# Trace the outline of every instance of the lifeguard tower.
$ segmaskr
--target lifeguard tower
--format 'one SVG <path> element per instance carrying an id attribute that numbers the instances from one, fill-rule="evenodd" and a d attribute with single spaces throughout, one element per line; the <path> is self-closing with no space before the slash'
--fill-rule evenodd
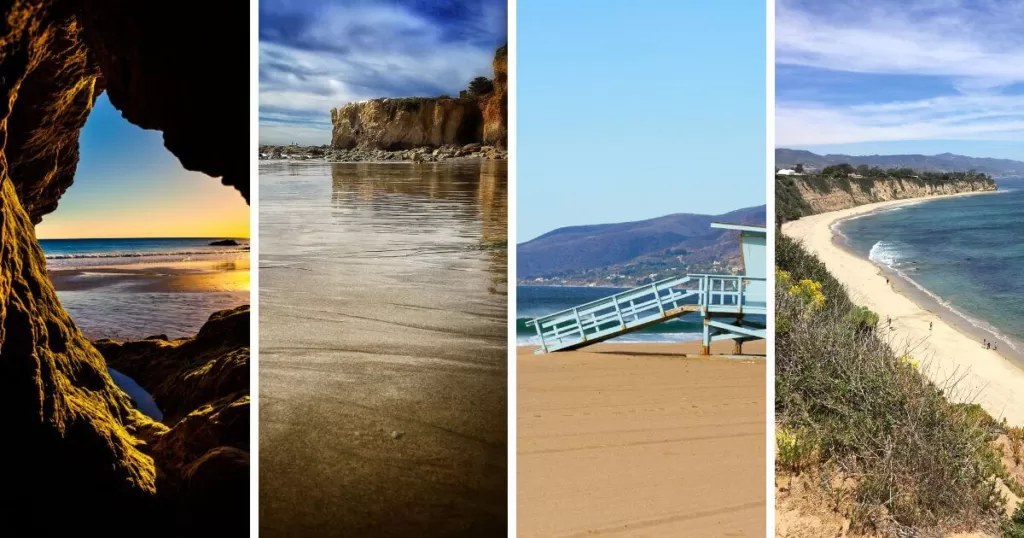
<path id="1" fill-rule="evenodd" d="M 735 341 L 734 354 L 741 354 L 743 342 L 766 338 L 766 324 L 749 320 L 750 315 L 767 315 L 766 290 L 767 261 L 766 256 L 766 227 L 712 222 L 710 227 L 738 231 L 743 269 L 743 275 L 688 274 L 684 276 L 668 278 L 539 318 L 532 319 L 526 324 L 534 326 L 541 341 L 540 353 L 574 350 L 689 314 L 699 314 L 703 319 L 702 354 L 710 354 L 710 342 L 726 339 Z"/>

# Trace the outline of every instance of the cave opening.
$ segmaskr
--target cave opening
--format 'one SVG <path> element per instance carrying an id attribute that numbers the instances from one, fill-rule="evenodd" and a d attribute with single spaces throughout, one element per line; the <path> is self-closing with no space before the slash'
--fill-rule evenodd
<path id="1" fill-rule="evenodd" d="M 56 208 L 36 225 L 36 234 L 45 255 L 48 274 L 66 311 L 88 339 L 142 339 L 159 334 L 171 339 L 194 335 L 213 312 L 246 304 L 249 299 L 249 206 L 236 191 L 219 184 L 200 172 L 188 172 L 164 146 L 161 132 L 142 129 L 124 119 L 103 93 L 98 96 L 79 137 L 79 159 L 72 186 L 62 195 Z"/>
<path id="2" fill-rule="evenodd" d="M 210 224 L 233 215 L 247 228 L 249 186 L 246 130 L 248 77 L 223 67 L 248 57 L 247 25 L 238 21 L 236 5 L 183 2 L 171 5 L 113 0 L 9 2 L 0 7 L 0 130 L 0 407 L 4 410 L 10 462 L 0 476 L 9 492 L 0 513 L 11 528 L 31 528 L 39 535 L 111 533 L 110 518 L 97 516 L 115 510 L 122 529 L 149 527 L 153 536 L 248 535 L 249 369 L 248 267 L 211 268 L 211 260 L 197 260 L 184 248 L 152 247 L 154 239 L 181 241 L 206 236 L 243 239 L 248 233 L 212 229 Z M 141 312 L 170 312 L 169 296 L 198 298 L 197 288 L 237 291 L 233 310 L 195 309 L 201 324 L 150 317 L 150 325 L 133 326 Z M 161 403 L 163 421 L 154 421 L 109 375 L 108 366 L 125 373 Z M 126 342 L 111 340 L 90 324 L 104 319 L 110 336 L 142 338 Z M 239 276 L 232 284 L 211 276 L 231 269 Z M 55 495 L 64 500 L 57 518 L 49 501 Z M 176 330 L 187 337 L 165 339 Z M 206 231 L 188 228 L 203 223 Z"/>

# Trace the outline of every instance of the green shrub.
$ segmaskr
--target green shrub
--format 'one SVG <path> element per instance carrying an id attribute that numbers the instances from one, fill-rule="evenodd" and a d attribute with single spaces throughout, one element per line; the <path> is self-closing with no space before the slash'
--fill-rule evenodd
<path id="1" fill-rule="evenodd" d="M 817 444 L 812 436 L 806 431 L 781 425 L 776 428 L 776 462 L 779 467 L 794 474 L 799 474 L 812 464 L 818 449 Z"/>
<path id="2" fill-rule="evenodd" d="M 786 320 L 785 331 L 776 330 L 776 417 L 780 425 L 790 431 L 805 432 L 814 439 L 816 463 L 857 478 L 851 497 L 857 507 L 854 524 L 863 526 L 890 525 L 906 529 L 985 522 L 994 527 L 998 525 L 1001 504 L 992 479 L 999 467 L 990 444 L 992 435 L 984 420 L 972 407 L 949 403 L 946 395 L 955 394 L 956 386 L 937 387 L 921 374 L 906 349 L 895 351 L 875 332 L 864 329 L 873 322 L 874 314 L 853 305 L 842 285 L 829 274 L 822 263 L 793 240 L 779 234 L 776 243 L 777 269 L 789 273 L 785 280 L 776 279 L 776 321 Z M 794 284 L 806 280 L 816 283 L 825 300 L 820 308 L 810 310 L 804 293 L 790 293 Z"/>

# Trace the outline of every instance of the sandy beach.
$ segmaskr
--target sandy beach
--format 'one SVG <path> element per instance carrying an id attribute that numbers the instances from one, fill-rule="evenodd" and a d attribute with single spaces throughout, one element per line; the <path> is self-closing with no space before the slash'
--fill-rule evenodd
<path id="1" fill-rule="evenodd" d="M 997 419 L 1005 418 L 1012 425 L 1024 425 L 1024 371 L 1015 362 L 995 351 L 984 349 L 981 336 L 959 328 L 949 318 L 956 315 L 937 303 L 931 304 L 909 292 L 909 282 L 904 289 L 896 276 L 889 277 L 892 283 L 887 283 L 887 277 L 879 266 L 836 245 L 833 240 L 832 224 L 841 220 L 886 208 L 938 198 L 931 197 L 870 204 L 844 210 L 809 216 L 783 224 L 782 231 L 786 235 L 800 240 L 825 263 L 830 273 L 846 285 L 853 301 L 878 313 L 884 326 L 887 316 L 892 318 L 891 340 L 895 349 L 907 346 L 921 363 L 922 371 L 937 384 L 945 385 L 952 379 L 959 379 L 953 399 L 976 402 Z"/>
<path id="2" fill-rule="evenodd" d="M 179 292 L 184 293 L 249 291 L 250 263 L 247 257 L 230 261 L 203 261 L 165 262 L 102 266 L 84 268 L 51 270 L 49 274 L 57 292 L 94 290 L 106 287 L 128 288 L 136 292 Z"/>
<path id="3" fill-rule="evenodd" d="M 699 350 L 699 341 L 674 344 L 598 344 L 580 351 L 535 355 L 532 347 L 517 347 L 518 387 L 518 436 L 517 500 L 518 535 L 522 537 L 629 536 L 765 536 L 765 359 L 682 358 Z M 714 344 L 712 353 L 730 353 L 733 343 L 725 341 Z M 747 353 L 764 353 L 764 341 L 745 344 Z"/>
<path id="4" fill-rule="evenodd" d="M 160 334 L 173 338 L 194 335 L 214 312 L 249 303 L 250 274 L 248 252 L 231 260 L 206 260 L 166 261 L 53 269 L 49 274 L 62 304 L 88 338 L 138 339 Z"/>
<path id="5" fill-rule="evenodd" d="M 259 520 L 261 537 L 374 536 L 426 536 L 471 537 L 504 535 L 507 523 L 507 336 L 506 253 L 486 247 L 493 238 L 506 238 L 507 221 L 504 162 L 474 165 L 261 164 Z"/>

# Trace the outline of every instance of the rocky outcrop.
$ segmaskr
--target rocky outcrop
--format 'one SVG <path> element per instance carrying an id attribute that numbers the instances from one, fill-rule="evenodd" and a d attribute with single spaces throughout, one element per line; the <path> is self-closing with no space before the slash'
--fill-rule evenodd
<path id="1" fill-rule="evenodd" d="M 841 210 L 860 205 L 884 201 L 973 192 L 995 191 L 997 186 L 991 179 L 984 177 L 968 180 L 929 180 L 913 178 L 861 178 L 857 179 L 835 178 L 824 178 L 816 176 L 777 176 L 776 181 L 776 216 L 783 221 L 806 215 Z"/>
<path id="2" fill-rule="evenodd" d="M 338 149 L 316 146 L 259 146 L 259 160 L 294 160 L 298 161 L 321 160 L 332 162 L 441 162 L 453 160 L 506 160 L 508 155 L 507 150 L 491 146 L 484 146 L 478 143 L 472 143 L 461 146 L 447 145 L 435 148 L 421 147 L 412 149 L 391 151 L 379 149 Z"/>
<path id="3" fill-rule="evenodd" d="M 223 132 L 249 122 L 246 99 L 248 79 L 222 67 L 248 57 L 248 24 L 239 24 L 235 6 L 184 1 L 173 4 L 116 0 L 16 0 L 0 5 L 0 408 L 3 412 L 4 464 L 0 475 L 3 491 L 0 513 L 4 528 L 30 529 L 33 535 L 125 534 L 143 529 L 156 536 L 180 532 L 171 525 L 153 525 L 173 511 L 172 494 L 151 455 L 168 429 L 144 417 L 109 377 L 104 359 L 63 310 L 47 274 L 43 255 L 32 226 L 55 208 L 61 195 L 72 185 L 78 158 L 78 135 L 99 92 L 108 88 L 112 103 L 137 125 L 165 131 L 165 144 L 187 168 L 220 177 L 248 197 L 248 162 L 245 136 L 225 146 Z M 245 519 L 237 523 L 248 534 Z"/>
<path id="4" fill-rule="evenodd" d="M 482 101 L 483 121 L 482 143 L 502 147 L 507 147 L 508 100 L 507 83 L 507 44 L 497 50 L 493 63 L 494 79 L 493 78 L 494 90 Z"/>
<path id="5" fill-rule="evenodd" d="M 151 394 L 164 415 L 166 424 L 172 425 L 194 410 L 226 397 L 238 398 L 249 393 L 249 337 L 250 307 L 245 305 L 237 308 L 214 313 L 195 337 L 172 340 L 155 336 L 144 340 L 120 342 L 111 340 L 100 340 L 94 344 L 110 366 L 130 377 Z"/>
<path id="6" fill-rule="evenodd" d="M 121 342 L 103 339 L 95 344 L 110 366 L 132 378 L 150 393 L 164 414 L 164 423 L 171 428 L 149 436 L 148 453 L 153 459 L 165 497 L 171 495 L 180 507 L 174 514 L 179 528 L 220 535 L 211 531 L 224 525 L 239 530 L 247 520 L 250 397 L 249 392 L 249 334 L 250 310 L 247 305 L 213 314 L 195 337 L 172 340 L 157 336 L 137 341 Z M 219 477 L 212 475 L 219 470 L 223 472 Z"/>
<path id="7" fill-rule="evenodd" d="M 434 147 L 449 144 L 465 144 L 481 140 L 483 121 L 479 103 L 476 99 L 430 98 L 405 98 L 401 99 L 379 99 L 358 103 L 351 103 L 339 109 L 332 109 L 331 114 L 333 127 L 332 146 L 339 149 L 350 149 L 358 147 L 391 150 L 409 149 L 424 146 Z"/>
<path id="8" fill-rule="evenodd" d="M 448 145 L 462 146 L 466 144 L 477 143 L 504 147 L 507 143 L 507 47 L 498 48 L 493 64 L 494 70 L 493 91 L 483 96 L 466 95 L 459 97 L 377 99 L 349 104 L 331 110 L 332 130 L 332 147 L 341 150 L 359 149 L 396 151 L 422 147 L 435 148 Z"/>

